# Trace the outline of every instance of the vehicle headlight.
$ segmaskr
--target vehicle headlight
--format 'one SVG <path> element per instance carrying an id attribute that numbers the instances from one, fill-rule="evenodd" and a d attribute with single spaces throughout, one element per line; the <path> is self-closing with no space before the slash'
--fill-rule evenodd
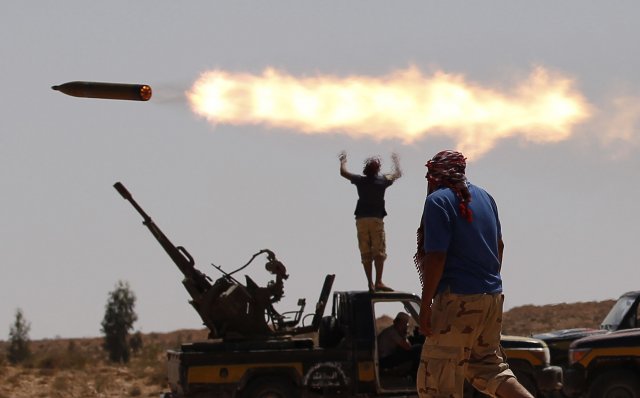
<path id="1" fill-rule="evenodd" d="M 549 347 L 543 347 L 542 349 L 536 350 L 535 354 L 542 360 L 543 364 L 548 365 L 550 362 L 550 352 L 548 348 Z"/>
<path id="2" fill-rule="evenodd" d="M 569 352 L 569 363 L 572 364 L 579 362 L 588 355 L 591 350 L 592 349 L 586 348 L 583 348 L 579 349 L 570 349 Z"/>
<path id="3" fill-rule="evenodd" d="M 550 352 L 549 348 L 545 345 L 539 347 L 526 349 L 526 351 L 532 355 L 540 362 L 535 365 L 546 366 L 550 364 Z"/>
<path id="4" fill-rule="evenodd" d="M 507 358 L 513 358 L 524 359 L 530 362 L 534 366 L 548 366 L 550 361 L 550 356 L 548 348 L 544 347 L 538 347 L 536 348 L 517 348 L 505 349 Z"/>

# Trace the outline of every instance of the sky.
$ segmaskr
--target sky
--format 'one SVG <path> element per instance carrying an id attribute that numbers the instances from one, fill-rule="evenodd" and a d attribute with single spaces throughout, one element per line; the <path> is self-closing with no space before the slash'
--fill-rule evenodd
<path id="1" fill-rule="evenodd" d="M 538 66 L 570 80 L 572 90 L 588 104 L 589 114 L 557 142 L 541 142 L 516 134 L 498 139 L 482 154 L 469 159 L 466 173 L 471 182 L 487 189 L 498 203 L 505 243 L 503 271 L 505 307 L 614 299 L 626 291 L 640 289 L 637 255 L 640 215 L 638 207 L 640 156 L 640 54 L 637 50 L 639 2 L 583 2 L 485 1 L 481 2 L 389 1 L 191 1 L 29 2 L 13 0 L 3 3 L 0 19 L 0 183 L 3 191 L 0 200 L 0 339 L 6 339 L 19 307 L 30 324 L 30 338 L 98 337 L 108 295 L 120 280 L 128 282 L 137 298 L 135 329 L 147 333 L 202 327 L 200 319 L 189 304 L 180 273 L 142 223 L 141 217 L 111 186 L 120 180 L 171 240 L 189 250 L 199 269 L 215 279 L 221 275 L 211 263 L 230 271 L 244 265 L 255 252 L 268 247 L 288 268 L 284 299 L 275 307 L 282 312 L 295 309 L 298 298 L 306 298 L 309 309 L 316 302 L 325 274 L 336 274 L 334 290 L 363 290 L 366 285 L 357 247 L 353 213 L 357 197 L 355 187 L 339 176 L 338 152 L 347 150 L 349 171 L 358 173 L 366 156 L 381 155 L 384 171 L 391 169 L 390 153 L 398 152 L 404 175 L 388 189 L 386 226 L 388 255 L 383 280 L 397 290 L 419 293 L 420 286 L 412 259 L 425 193 L 425 161 L 440 150 L 460 147 L 453 135 L 427 133 L 413 140 L 353 135 L 338 127 L 316 134 L 290 127 L 265 123 L 213 123 L 192 110 L 186 94 L 201 74 L 212 69 L 260 76 L 269 67 L 298 78 L 323 75 L 380 77 L 412 67 L 429 76 L 434 70 L 461 77 L 467 84 L 507 94 Z M 147 102 L 74 98 L 52 90 L 50 86 L 77 80 L 150 84 L 154 97 Z M 270 280 L 261 256 L 242 272 L 263 285 Z"/>

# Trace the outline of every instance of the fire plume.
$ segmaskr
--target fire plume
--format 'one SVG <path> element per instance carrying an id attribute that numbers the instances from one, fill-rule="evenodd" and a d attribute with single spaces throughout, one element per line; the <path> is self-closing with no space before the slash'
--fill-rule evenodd
<path id="1" fill-rule="evenodd" d="M 257 124 L 290 129 L 310 134 L 345 133 L 355 137 L 369 137 L 375 139 L 399 139 L 408 144 L 428 135 L 447 135 L 455 140 L 457 149 L 476 157 L 491 149 L 499 139 L 518 136 L 525 140 L 540 143 L 561 141 L 570 137 L 574 126 L 589 117 L 590 111 L 585 99 L 575 90 L 571 79 L 558 75 L 553 75 L 542 67 L 535 68 L 526 79 L 516 84 L 510 92 L 502 92 L 466 82 L 463 76 L 439 72 L 426 76 L 414 66 L 379 77 L 356 76 L 340 77 L 332 76 L 296 77 L 268 67 L 261 75 L 214 70 L 203 73 L 186 94 L 194 112 L 215 124 Z"/>

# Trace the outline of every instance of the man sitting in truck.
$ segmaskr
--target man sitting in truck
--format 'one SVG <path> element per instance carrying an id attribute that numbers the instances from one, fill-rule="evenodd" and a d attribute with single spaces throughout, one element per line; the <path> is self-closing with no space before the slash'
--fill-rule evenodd
<path id="1" fill-rule="evenodd" d="M 407 313 L 399 312 L 394 319 L 393 324 L 386 328 L 378 335 L 377 340 L 380 369 L 389 369 L 398 367 L 406 363 L 411 365 L 410 375 L 415 376 L 418 368 L 421 349 L 421 345 L 413 345 L 407 340 L 408 328 L 410 317 Z"/>

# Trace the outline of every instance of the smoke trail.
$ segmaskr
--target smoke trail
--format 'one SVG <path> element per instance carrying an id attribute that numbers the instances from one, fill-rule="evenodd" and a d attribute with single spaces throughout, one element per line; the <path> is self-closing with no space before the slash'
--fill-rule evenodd
<path id="1" fill-rule="evenodd" d="M 570 78 L 552 73 L 541 67 L 535 68 L 526 79 L 514 85 L 512 90 L 504 92 L 467 82 L 463 76 L 438 71 L 426 77 L 415 66 L 379 77 L 357 76 L 340 77 L 325 75 L 310 77 L 296 77 L 268 67 L 261 75 L 214 70 L 203 73 L 187 93 L 192 111 L 215 124 L 255 124 L 286 128 L 306 134 L 331 134 L 342 133 L 357 137 L 367 137 L 378 140 L 387 139 L 399 139 L 408 144 L 427 136 L 444 135 L 454 139 L 458 148 L 470 157 L 478 157 L 490 150 L 501 138 L 518 137 L 526 141 L 541 143 L 562 141 L 570 137 L 575 126 L 590 116 L 589 106 L 580 93 L 576 91 Z"/>

